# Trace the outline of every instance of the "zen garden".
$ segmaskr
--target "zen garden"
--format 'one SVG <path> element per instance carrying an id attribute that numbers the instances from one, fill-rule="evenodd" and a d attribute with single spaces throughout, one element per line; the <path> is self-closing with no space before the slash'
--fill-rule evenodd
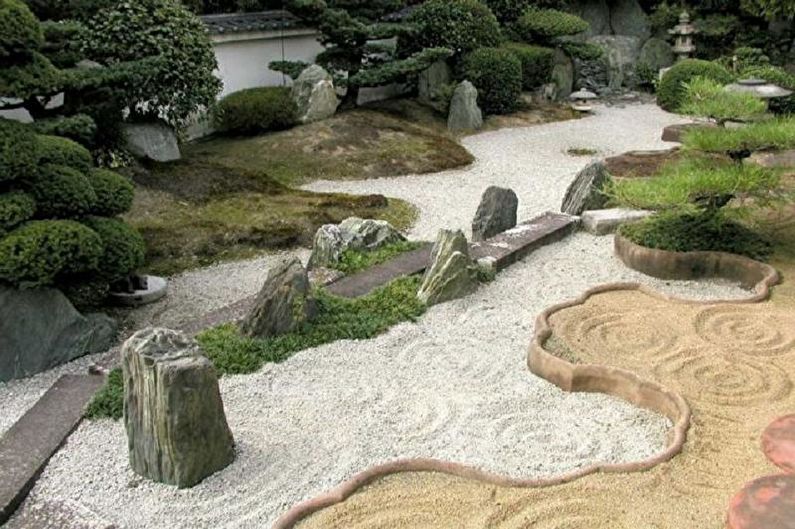
<path id="1" fill-rule="evenodd" d="M 795 0 L 0 0 L 0 526 L 12 529 L 524 529 L 795 529 Z"/>

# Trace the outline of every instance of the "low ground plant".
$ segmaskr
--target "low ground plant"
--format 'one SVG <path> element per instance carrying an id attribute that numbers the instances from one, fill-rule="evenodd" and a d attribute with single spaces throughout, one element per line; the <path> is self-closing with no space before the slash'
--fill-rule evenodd
<path id="1" fill-rule="evenodd" d="M 783 117 L 751 124 L 737 128 L 728 129 L 701 127 L 695 128 L 686 132 L 683 138 L 683 145 L 688 149 L 716 153 L 725 153 L 730 151 L 741 150 L 755 151 L 769 149 L 788 149 L 795 148 L 795 118 L 783 118 Z"/>
<path id="2" fill-rule="evenodd" d="M 423 243 L 414 241 L 400 241 L 402 242 L 393 243 L 371 251 L 350 249 L 343 252 L 339 262 L 332 267 L 348 275 L 350 275 L 376 265 L 381 264 L 403 253 L 415 250 L 423 246 Z"/>

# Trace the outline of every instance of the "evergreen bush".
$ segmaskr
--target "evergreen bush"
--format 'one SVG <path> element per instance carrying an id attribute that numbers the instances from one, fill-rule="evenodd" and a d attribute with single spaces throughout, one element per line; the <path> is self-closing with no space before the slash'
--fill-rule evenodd
<path id="1" fill-rule="evenodd" d="M 531 90 L 540 86 L 550 81 L 552 72 L 554 65 L 554 50 L 550 48 L 535 46 L 523 43 L 512 42 L 504 45 L 503 47 L 515 55 L 521 61 L 522 67 L 522 85 L 525 90 Z"/>
<path id="2" fill-rule="evenodd" d="M 493 47 L 499 45 L 502 37 L 497 19 L 487 6 L 477 0 L 429 0 L 421 5 L 409 16 L 407 22 L 414 27 L 411 34 L 401 38 L 399 48 L 413 51 L 424 48 L 445 48 L 453 51 L 455 55 L 461 55 L 483 47 Z"/>
<path id="3" fill-rule="evenodd" d="M 464 57 L 462 69 L 463 78 L 469 80 L 478 89 L 478 104 L 487 114 L 503 114 L 512 112 L 517 108 L 522 89 L 522 64 L 515 54 L 507 49 L 493 48 L 481 48 L 472 52 Z"/>
<path id="4" fill-rule="evenodd" d="M 36 201 L 38 218 L 79 218 L 90 213 L 97 203 L 97 196 L 84 174 L 70 167 L 57 165 L 46 165 L 41 168 L 38 175 L 29 185 L 29 191 Z"/>
<path id="5" fill-rule="evenodd" d="M 143 264 L 145 256 L 145 247 L 143 239 L 140 234 L 120 219 L 103 217 L 89 217 L 82 222 L 98 234 L 103 246 L 103 251 L 97 266 L 97 272 L 101 278 L 111 284 L 124 278 Z"/>
<path id="6" fill-rule="evenodd" d="M 21 191 L 14 191 L 0 195 L 0 238 L 8 231 L 23 222 L 33 217 L 35 213 L 36 207 L 34 199 L 28 194 Z"/>
<path id="7" fill-rule="evenodd" d="M 290 128 L 297 123 L 297 114 L 298 110 L 292 98 L 290 89 L 282 87 L 263 87 L 242 90 L 228 95 L 218 102 L 214 115 L 215 126 L 220 131 L 233 134 L 250 134 Z"/>
<path id="8" fill-rule="evenodd" d="M 68 167 L 76 170 L 82 173 L 87 173 L 93 164 L 90 152 L 84 147 L 70 139 L 58 136 L 42 135 L 38 135 L 36 139 L 40 165 L 48 164 Z"/>
<path id="9" fill-rule="evenodd" d="M 586 31 L 589 27 L 589 23 L 577 16 L 569 13 L 553 9 L 546 9 L 530 8 L 519 18 L 514 26 L 514 30 L 527 42 L 534 42 L 549 43 L 560 37 L 575 35 Z"/>
<path id="10" fill-rule="evenodd" d="M 91 211 L 94 215 L 106 216 L 110 217 L 122 214 L 131 208 L 134 196 L 134 186 L 128 179 L 110 170 L 98 168 L 88 171 L 87 178 L 96 195 L 97 199 Z"/>
<path id="11" fill-rule="evenodd" d="M 29 128 L 15 121 L 0 118 L 0 184 L 29 177 L 35 173 L 39 159 L 36 137 Z"/>
<path id="12" fill-rule="evenodd" d="M 670 112 L 676 112 L 685 100 L 686 96 L 686 84 L 696 77 L 704 77 L 724 85 L 733 82 L 733 76 L 725 67 L 713 62 L 695 59 L 687 59 L 677 63 L 666 72 L 659 84 L 657 94 L 657 102 L 660 107 Z"/>

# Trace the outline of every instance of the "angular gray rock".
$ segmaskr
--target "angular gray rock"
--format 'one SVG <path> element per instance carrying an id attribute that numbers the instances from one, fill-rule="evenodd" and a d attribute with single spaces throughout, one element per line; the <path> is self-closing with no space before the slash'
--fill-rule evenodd
<path id="1" fill-rule="evenodd" d="M 452 70 L 446 61 L 441 60 L 434 63 L 428 68 L 419 74 L 418 79 L 418 101 L 422 104 L 441 111 L 444 105 L 441 98 L 441 93 L 445 86 L 451 83 L 453 77 Z"/>
<path id="2" fill-rule="evenodd" d="M 113 345 L 117 331 L 116 322 L 103 314 L 81 315 L 59 289 L 21 290 L 0 286 L 0 382 L 33 375 L 88 354 L 105 351 Z"/>
<path id="3" fill-rule="evenodd" d="M 284 334 L 292 331 L 313 318 L 316 313 L 316 304 L 310 293 L 310 285 L 307 272 L 298 258 L 289 258 L 270 270 L 263 286 L 258 294 L 253 307 L 240 324 L 240 332 L 248 337 L 263 338 Z"/>
<path id="4" fill-rule="evenodd" d="M 326 119 L 334 115 L 339 104 L 331 76 L 320 65 L 311 65 L 302 71 L 298 78 L 294 81 L 291 91 L 294 100 L 298 109 L 299 121 L 303 123 L 307 123 Z"/>
<path id="5" fill-rule="evenodd" d="M 662 39 L 658 38 L 649 38 L 643 45 L 640 51 L 638 59 L 638 64 L 646 64 L 656 72 L 663 68 L 673 65 L 675 58 L 672 47 L 669 43 Z"/>
<path id="6" fill-rule="evenodd" d="M 467 239 L 459 229 L 455 231 L 441 229 L 431 252 L 430 264 L 424 275 L 422 283 L 417 295 L 418 299 L 429 306 L 465 296 L 475 291 L 478 284 L 476 266 L 472 262 L 469 256 Z"/>
<path id="7" fill-rule="evenodd" d="M 363 219 L 356 217 L 351 217 L 344 220 L 339 226 L 340 232 L 345 245 L 345 249 L 362 250 L 369 251 L 374 250 L 386 245 L 407 240 L 404 236 L 386 221 L 370 219 Z"/>
<path id="8" fill-rule="evenodd" d="M 482 111 L 477 104 L 478 91 L 470 82 L 465 80 L 456 87 L 450 105 L 448 119 L 448 130 L 455 132 L 478 130 L 482 127 L 483 123 Z"/>
<path id="9" fill-rule="evenodd" d="M 183 488 L 191 487 L 210 475 L 228 466 L 235 458 L 233 438 L 225 417 L 215 369 L 211 361 L 202 354 L 197 343 L 182 333 L 167 329 L 148 328 L 136 333 L 126 341 L 122 349 L 122 366 L 124 385 L 124 421 L 127 433 L 130 465 L 133 471 L 149 479 Z"/>
<path id="10" fill-rule="evenodd" d="M 620 36 L 629 36 L 638 38 L 642 43 L 651 36 L 651 27 L 648 18 L 643 9 L 637 0 L 611 0 L 610 5 L 610 25 L 613 34 Z"/>
<path id="11" fill-rule="evenodd" d="M 582 36 L 589 37 L 604 34 L 610 34 L 612 31 L 610 27 L 610 11 L 607 0 L 577 0 L 569 4 L 573 13 L 579 16 L 589 23 L 589 28 Z"/>
<path id="12" fill-rule="evenodd" d="M 328 267 L 339 262 L 340 258 L 346 247 L 339 225 L 331 224 L 320 226 L 314 237 L 312 250 L 307 267 L 312 269 Z"/>
<path id="13" fill-rule="evenodd" d="M 572 59 L 565 54 L 560 48 L 556 48 L 554 58 L 554 65 L 551 75 L 551 79 L 555 86 L 555 90 L 554 99 L 560 101 L 568 97 L 573 92 L 574 74 L 574 65 Z"/>
<path id="14" fill-rule="evenodd" d="M 173 129 L 161 123 L 128 123 L 122 125 L 122 131 L 124 135 L 127 149 L 136 157 L 149 159 L 160 162 L 166 162 L 179 160 L 181 155 L 176 135 Z"/>
<path id="15" fill-rule="evenodd" d="M 651 211 L 616 208 L 614 209 L 590 210 L 582 212 L 581 219 L 582 226 L 585 230 L 595 235 L 604 235 L 615 232 L 619 227 L 623 225 L 637 222 L 651 215 Z"/>
<path id="16" fill-rule="evenodd" d="M 617 90 L 623 86 L 634 86 L 635 80 L 635 72 L 641 47 L 641 41 L 637 37 L 616 35 L 611 37 L 603 35 L 590 38 L 588 42 L 601 47 L 604 51 L 604 58 L 608 66 L 608 87 L 613 90 Z"/>
<path id="17" fill-rule="evenodd" d="M 580 215 L 584 210 L 602 209 L 607 202 L 607 198 L 602 191 L 611 178 L 603 161 L 594 161 L 580 171 L 568 188 L 564 197 L 561 208 L 561 212 L 571 215 Z"/>
<path id="18" fill-rule="evenodd" d="M 517 222 L 518 198 L 515 192 L 510 189 L 502 188 L 495 186 L 490 186 L 483 194 L 472 224 L 472 242 L 482 241 L 516 226 Z"/>

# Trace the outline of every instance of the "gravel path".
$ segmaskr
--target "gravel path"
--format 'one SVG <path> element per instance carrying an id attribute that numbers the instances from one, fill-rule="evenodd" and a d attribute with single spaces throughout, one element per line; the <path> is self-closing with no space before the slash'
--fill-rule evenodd
<path id="1" fill-rule="evenodd" d="M 435 174 L 341 182 L 337 181 L 318 181 L 305 186 L 308 190 L 346 192 L 356 194 L 378 193 L 407 200 L 419 207 L 421 217 L 409 235 L 413 238 L 432 241 L 440 228 L 460 228 L 470 234 L 470 224 L 484 190 L 491 184 L 513 189 L 519 197 L 518 219 L 527 220 L 547 210 L 559 210 L 565 191 L 574 174 L 590 161 L 591 157 L 571 156 L 565 152 L 570 148 L 590 148 L 598 152 L 592 157 L 601 158 L 633 150 L 647 150 L 668 148 L 674 145 L 660 141 L 661 131 L 665 126 L 682 122 L 681 117 L 662 111 L 657 105 L 644 104 L 621 107 L 596 106 L 596 115 L 586 118 L 531 127 L 503 129 L 463 138 L 462 143 L 477 159 L 470 167 Z"/>

